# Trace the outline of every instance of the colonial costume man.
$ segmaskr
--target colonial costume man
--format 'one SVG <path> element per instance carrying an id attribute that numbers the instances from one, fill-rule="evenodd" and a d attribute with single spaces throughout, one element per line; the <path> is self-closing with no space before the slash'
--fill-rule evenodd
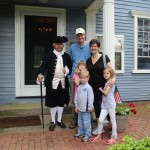
<path id="1" fill-rule="evenodd" d="M 68 105 L 69 103 L 69 86 L 68 75 L 71 73 L 72 63 L 69 55 L 63 51 L 64 45 L 68 40 L 66 37 L 57 36 L 54 40 L 53 42 L 54 50 L 44 58 L 42 63 L 38 71 L 39 74 L 37 80 L 41 82 L 43 80 L 46 87 L 46 96 L 45 105 L 50 108 L 51 122 L 49 128 L 50 131 L 54 131 L 55 129 L 56 124 L 62 128 L 66 128 L 66 125 L 63 123 L 62 118 L 63 111 L 64 107 L 64 104 Z M 56 119 L 56 113 L 58 117 L 57 120 L 57 124 L 55 119 L 55 117 Z M 45 77 L 45 81 L 44 78 L 44 73 L 46 73 Z"/>

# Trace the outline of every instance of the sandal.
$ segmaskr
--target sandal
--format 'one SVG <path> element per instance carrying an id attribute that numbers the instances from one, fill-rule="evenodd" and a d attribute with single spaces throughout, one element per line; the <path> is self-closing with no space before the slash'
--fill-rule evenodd
<path id="1" fill-rule="evenodd" d="M 105 143 L 107 145 L 111 145 L 116 143 L 117 141 L 114 139 L 109 139 L 111 140 L 106 140 Z"/>
<path id="2" fill-rule="evenodd" d="M 93 136 L 91 139 L 90 137 L 90 142 L 95 143 L 95 142 L 99 142 L 100 141 L 99 137 L 98 139 L 95 139 Z"/>

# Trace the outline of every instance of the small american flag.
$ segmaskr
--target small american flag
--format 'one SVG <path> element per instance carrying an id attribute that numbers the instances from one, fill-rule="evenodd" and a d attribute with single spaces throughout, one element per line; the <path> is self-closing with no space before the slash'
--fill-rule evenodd
<path id="1" fill-rule="evenodd" d="M 117 86 L 116 84 L 114 94 L 115 102 L 117 103 L 121 103 L 122 101 L 120 94 L 118 90 Z"/>

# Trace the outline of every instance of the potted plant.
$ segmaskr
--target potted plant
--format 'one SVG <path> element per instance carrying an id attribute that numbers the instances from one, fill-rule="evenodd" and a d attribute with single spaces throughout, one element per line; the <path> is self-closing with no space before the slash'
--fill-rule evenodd
<path id="1" fill-rule="evenodd" d="M 135 104 L 131 103 L 117 103 L 116 108 L 116 118 L 117 128 L 117 132 L 124 132 L 126 127 L 128 117 L 130 113 L 136 114 L 137 112 L 135 108 Z"/>

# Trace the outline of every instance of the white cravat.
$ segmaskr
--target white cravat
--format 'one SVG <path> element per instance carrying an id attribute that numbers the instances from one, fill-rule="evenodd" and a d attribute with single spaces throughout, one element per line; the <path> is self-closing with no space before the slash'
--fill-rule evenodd
<path id="1" fill-rule="evenodd" d="M 59 82 L 61 81 L 62 88 L 64 89 L 65 87 L 65 76 L 63 72 L 63 67 L 64 69 L 62 55 L 65 53 L 63 51 L 59 52 L 54 49 L 53 53 L 54 51 L 54 53 L 57 57 L 57 61 L 55 70 L 54 77 L 52 81 L 52 83 L 53 89 L 57 89 Z"/>

